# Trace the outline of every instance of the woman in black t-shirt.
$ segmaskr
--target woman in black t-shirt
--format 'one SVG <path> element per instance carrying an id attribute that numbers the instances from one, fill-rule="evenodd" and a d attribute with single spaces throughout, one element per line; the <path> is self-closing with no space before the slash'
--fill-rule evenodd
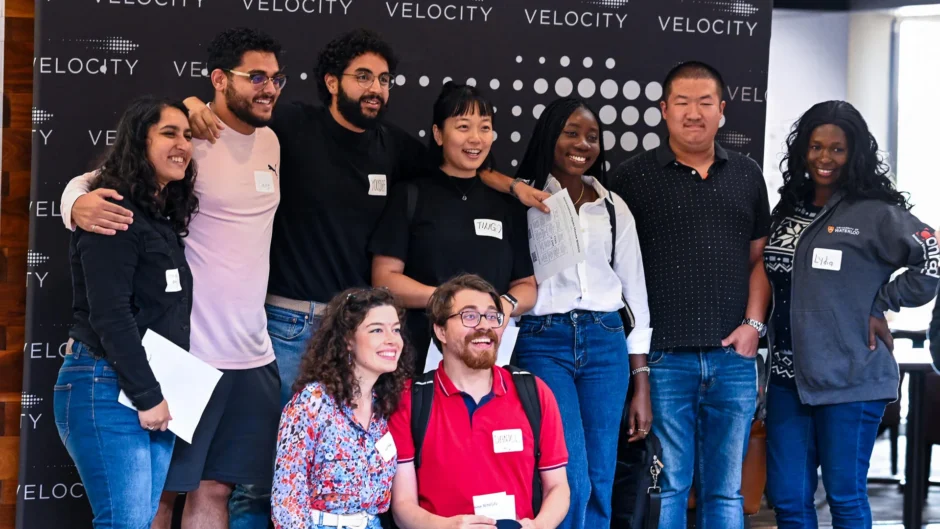
<path id="1" fill-rule="evenodd" d="M 476 88 L 447 82 L 434 105 L 432 135 L 429 144 L 431 155 L 439 169 L 433 175 L 397 185 L 392 191 L 369 248 L 374 257 L 372 275 L 374 286 L 388 287 L 409 309 L 407 328 L 416 349 L 418 373 L 423 372 L 428 348 L 431 340 L 429 326 L 424 309 L 435 288 L 460 273 L 472 273 L 481 276 L 502 293 L 504 314 L 518 316 L 532 308 L 536 298 L 536 287 L 528 250 L 525 209 L 509 196 L 489 188 L 480 181 L 478 170 L 490 167 L 490 150 L 493 140 L 493 107 Z"/>

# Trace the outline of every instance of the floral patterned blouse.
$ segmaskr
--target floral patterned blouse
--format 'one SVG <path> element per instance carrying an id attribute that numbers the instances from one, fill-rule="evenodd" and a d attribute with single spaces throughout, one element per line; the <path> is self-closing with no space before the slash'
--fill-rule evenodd
<path id="1" fill-rule="evenodd" d="M 352 409 L 347 405 L 339 406 L 320 383 L 312 382 L 295 395 L 283 412 L 279 428 L 275 474 L 272 492 L 272 517 L 277 529 L 304 529 L 315 524 L 311 509 L 334 514 L 354 514 L 363 512 L 372 515 L 386 512 L 390 506 L 391 487 L 397 464 L 397 454 L 386 446 L 391 440 L 386 419 L 373 416 L 367 431 L 356 421 Z M 387 459 L 380 454 L 379 447 L 383 448 Z"/>

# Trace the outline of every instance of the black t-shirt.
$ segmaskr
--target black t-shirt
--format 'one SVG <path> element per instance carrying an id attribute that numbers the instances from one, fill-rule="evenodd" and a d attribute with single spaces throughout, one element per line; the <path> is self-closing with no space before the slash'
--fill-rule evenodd
<path id="1" fill-rule="evenodd" d="M 422 144 L 399 128 L 387 123 L 361 133 L 352 132 L 338 124 L 327 109 L 300 103 L 282 103 L 276 107 L 271 128 L 277 134 L 281 148 L 281 167 L 277 168 L 281 184 L 281 201 L 274 220 L 271 254 L 270 293 L 298 300 L 326 302 L 343 289 L 371 285 L 371 258 L 367 251 L 367 244 L 386 203 L 388 190 L 398 181 L 427 174 L 426 149 Z"/>
<path id="2" fill-rule="evenodd" d="M 635 218 L 644 264 L 653 333 L 652 350 L 692 347 L 717 347 L 744 319 L 749 294 L 750 264 L 750 243 L 769 235 L 770 214 L 766 186 L 759 166 L 751 159 L 715 144 L 715 159 L 705 180 L 693 169 L 678 162 L 667 141 L 658 148 L 639 155 L 623 163 L 614 175 L 609 188 L 624 199 Z"/>
<path id="3" fill-rule="evenodd" d="M 525 208 L 514 199 L 488 187 L 477 177 L 470 179 L 451 177 L 438 169 L 434 175 L 393 187 L 388 204 L 369 245 L 371 254 L 398 258 L 405 262 L 405 275 L 426 285 L 437 286 L 461 273 L 474 273 L 491 283 L 500 294 L 507 292 L 512 281 L 533 275 L 533 268 L 529 254 Z M 423 359 L 430 341 L 428 325 L 423 310 L 413 310 L 409 312 L 408 328 L 419 357 Z M 408 186 L 417 191 L 413 214 L 409 221 Z"/>

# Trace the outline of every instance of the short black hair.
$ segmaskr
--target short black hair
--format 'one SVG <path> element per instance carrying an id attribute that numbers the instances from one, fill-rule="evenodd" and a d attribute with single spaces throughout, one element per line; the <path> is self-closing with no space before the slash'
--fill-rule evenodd
<path id="1" fill-rule="evenodd" d="M 710 65 L 699 61 L 687 61 L 679 64 L 671 69 L 668 73 L 663 83 L 663 89 L 662 100 L 667 102 L 670 95 L 673 81 L 677 79 L 711 79 L 717 84 L 718 90 L 719 101 L 724 100 L 725 84 L 719 71 Z"/>
<path id="2" fill-rule="evenodd" d="M 272 37 L 258 30 L 242 27 L 238 27 L 225 30 L 214 37 L 208 47 L 208 59 L 207 68 L 210 73 L 216 69 L 229 70 L 236 68 L 240 65 L 246 52 L 254 51 L 272 53 L 280 65 L 281 45 Z"/>
<path id="3" fill-rule="evenodd" d="M 472 86 L 458 84 L 452 81 L 448 81 L 444 85 L 440 94 L 434 104 L 433 109 L 432 124 L 437 126 L 439 130 L 443 131 L 444 123 L 448 118 L 468 115 L 476 112 L 481 116 L 494 118 L 493 105 L 483 94 L 480 90 Z M 432 133 L 428 143 L 430 159 L 435 166 L 441 166 L 444 162 L 443 148 L 437 144 Z M 492 149 L 480 166 L 480 170 L 492 169 Z"/>
<path id="4" fill-rule="evenodd" d="M 393 74 L 397 70 L 398 60 L 389 44 L 383 40 L 378 33 L 365 29 L 357 29 L 340 36 L 329 42 L 321 52 L 318 57 L 315 70 L 318 92 L 324 105 L 329 106 L 332 101 L 332 95 L 329 91 L 325 81 L 325 75 L 331 74 L 339 78 L 352 61 L 356 58 L 367 53 L 374 53 L 385 59 L 389 66 L 389 73 Z"/>

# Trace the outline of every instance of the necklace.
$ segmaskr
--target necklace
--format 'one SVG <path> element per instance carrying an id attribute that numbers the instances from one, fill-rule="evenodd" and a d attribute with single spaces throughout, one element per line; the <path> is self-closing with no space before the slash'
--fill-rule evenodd
<path id="1" fill-rule="evenodd" d="M 462 196 L 462 201 L 467 201 L 469 192 L 472 191 L 476 184 L 479 179 L 474 177 L 469 187 L 465 190 L 458 186 L 455 180 L 458 177 L 452 177 L 448 176 L 449 180 Z"/>
<path id="2" fill-rule="evenodd" d="M 577 205 L 582 199 L 584 195 L 585 190 L 585 186 L 582 180 L 581 185 L 581 192 L 578 198 L 574 203 L 574 205 Z"/>

